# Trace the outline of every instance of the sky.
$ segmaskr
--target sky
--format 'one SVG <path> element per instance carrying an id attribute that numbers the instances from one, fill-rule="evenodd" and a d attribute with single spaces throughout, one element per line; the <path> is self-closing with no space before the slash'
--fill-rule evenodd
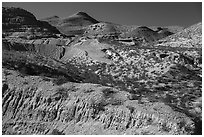
<path id="1" fill-rule="evenodd" d="M 16 7 L 20 7 L 34 14 L 37 19 L 40 19 L 51 16 L 56 15 L 63 18 L 70 16 L 79 11 L 85 12 L 97 20 L 102 21 L 111 22 L 119 24 L 128 25 L 133 25 L 156 26 L 174 26 L 174 25 L 186 27 L 197 23 L 202 21 L 202 3 L 200 2 L 162 2 L 164 3 L 156 2 L 98 2 L 41 2 L 3 2 L 1 6 Z"/>

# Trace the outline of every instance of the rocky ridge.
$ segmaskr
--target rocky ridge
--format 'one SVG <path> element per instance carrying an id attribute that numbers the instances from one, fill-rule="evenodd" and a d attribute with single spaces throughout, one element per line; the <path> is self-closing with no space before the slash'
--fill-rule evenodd
<path id="1" fill-rule="evenodd" d="M 37 37 L 48 37 L 55 36 L 55 34 L 59 34 L 60 33 L 56 28 L 52 26 L 48 23 L 44 21 L 41 21 L 37 20 L 33 14 L 25 10 L 20 8 L 10 7 L 2 7 L 2 21 L 3 37 L 11 36 L 12 37 L 18 37 L 30 39 L 34 39 Z"/>

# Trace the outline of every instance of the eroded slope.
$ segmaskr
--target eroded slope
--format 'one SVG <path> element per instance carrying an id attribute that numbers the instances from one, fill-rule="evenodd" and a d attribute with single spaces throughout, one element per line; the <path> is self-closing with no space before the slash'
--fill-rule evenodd
<path id="1" fill-rule="evenodd" d="M 124 91 L 120 91 L 113 88 L 101 86 L 102 85 L 86 84 L 68 83 L 58 86 L 53 83 L 48 79 L 46 80 L 38 76 L 23 76 L 15 71 L 6 69 L 3 69 L 3 98 L 2 102 L 3 108 L 2 113 L 3 111 L 3 134 L 80 134 L 190 134 L 194 132 L 195 128 L 193 121 L 184 114 L 174 111 L 168 106 L 161 102 L 140 104 L 137 100 L 130 100 L 130 94 Z"/>

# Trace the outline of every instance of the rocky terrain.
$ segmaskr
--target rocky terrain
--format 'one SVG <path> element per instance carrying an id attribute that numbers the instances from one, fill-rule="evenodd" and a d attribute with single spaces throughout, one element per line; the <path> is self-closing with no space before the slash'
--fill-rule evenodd
<path id="1" fill-rule="evenodd" d="M 37 20 L 33 14 L 25 10 L 24 9 L 11 7 L 11 8 L 6 7 L 2 7 L 2 21 L 3 37 L 9 37 L 7 36 L 14 37 L 15 37 L 27 39 L 34 39 L 44 37 L 48 37 L 53 36 L 60 33 L 56 28 L 52 26 L 48 23 L 44 21 L 41 21 Z"/>
<path id="2" fill-rule="evenodd" d="M 62 19 L 57 16 L 50 17 L 39 21 L 29 12 L 19 8 L 13 8 L 3 7 L 3 28 L 2 51 L 2 134 L 24 135 L 37 134 L 59 135 L 78 134 L 84 135 L 89 134 L 100 135 L 104 134 L 133 135 L 183 135 L 202 134 L 202 23 L 195 24 L 187 28 L 177 27 L 162 27 L 128 26 L 105 22 L 98 21 L 84 12 L 80 12 L 69 17 Z"/>

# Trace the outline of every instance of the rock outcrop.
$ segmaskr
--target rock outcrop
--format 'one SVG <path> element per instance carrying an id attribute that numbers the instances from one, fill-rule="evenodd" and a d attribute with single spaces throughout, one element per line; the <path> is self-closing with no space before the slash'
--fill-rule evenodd
<path id="1" fill-rule="evenodd" d="M 119 91 L 113 88 L 90 84 L 85 84 L 67 83 L 60 86 L 56 86 L 49 80 L 44 80 L 40 77 L 22 76 L 14 71 L 3 69 L 3 94 L 2 104 L 3 108 L 2 112 L 3 124 L 2 130 L 3 134 L 80 134 L 158 134 L 190 134 L 194 132 L 195 128 L 193 121 L 184 114 L 174 111 L 168 106 L 163 103 L 149 103 L 139 104 L 137 100 L 129 100 L 130 93 Z"/>
<path id="2" fill-rule="evenodd" d="M 30 40 L 16 39 L 12 39 L 4 40 L 2 44 L 3 48 L 3 50 L 16 51 L 30 52 L 42 55 L 43 56 L 50 57 L 56 59 L 60 59 L 64 56 L 65 52 L 65 47 L 64 47 L 66 43 L 70 42 L 70 40 L 68 39 L 55 39 L 51 38 L 53 39 L 42 39 Z"/>
<path id="3" fill-rule="evenodd" d="M 85 32 L 84 31 L 84 35 L 89 36 L 98 36 L 98 37 L 106 35 L 113 35 L 117 36 L 119 32 L 115 26 L 114 24 L 108 23 L 96 23 L 98 24 L 89 25 Z"/>
<path id="4" fill-rule="evenodd" d="M 202 23 L 198 23 L 198 24 L 193 25 L 175 34 L 165 38 L 158 41 L 159 44 L 158 45 L 166 46 L 171 47 L 179 47 L 183 48 L 181 47 L 190 48 L 202 48 Z"/>
<path id="5" fill-rule="evenodd" d="M 58 34 L 60 33 L 56 28 L 52 26 L 48 23 L 44 21 L 40 21 L 36 19 L 34 15 L 29 12 L 25 10 L 20 8 L 10 7 L 2 7 L 2 25 L 4 38 L 6 36 L 18 37 L 29 38 L 27 39 L 38 37 L 50 37 L 54 35 L 52 34 Z"/>
<path id="6" fill-rule="evenodd" d="M 167 30 L 161 28 L 159 31 L 155 31 L 145 26 L 139 26 L 141 27 L 136 27 L 138 28 L 134 29 L 131 31 L 126 32 L 120 35 L 120 37 L 125 38 L 143 38 L 145 42 L 146 43 L 153 42 L 166 37 L 173 34 L 174 33 L 170 32 Z"/>

